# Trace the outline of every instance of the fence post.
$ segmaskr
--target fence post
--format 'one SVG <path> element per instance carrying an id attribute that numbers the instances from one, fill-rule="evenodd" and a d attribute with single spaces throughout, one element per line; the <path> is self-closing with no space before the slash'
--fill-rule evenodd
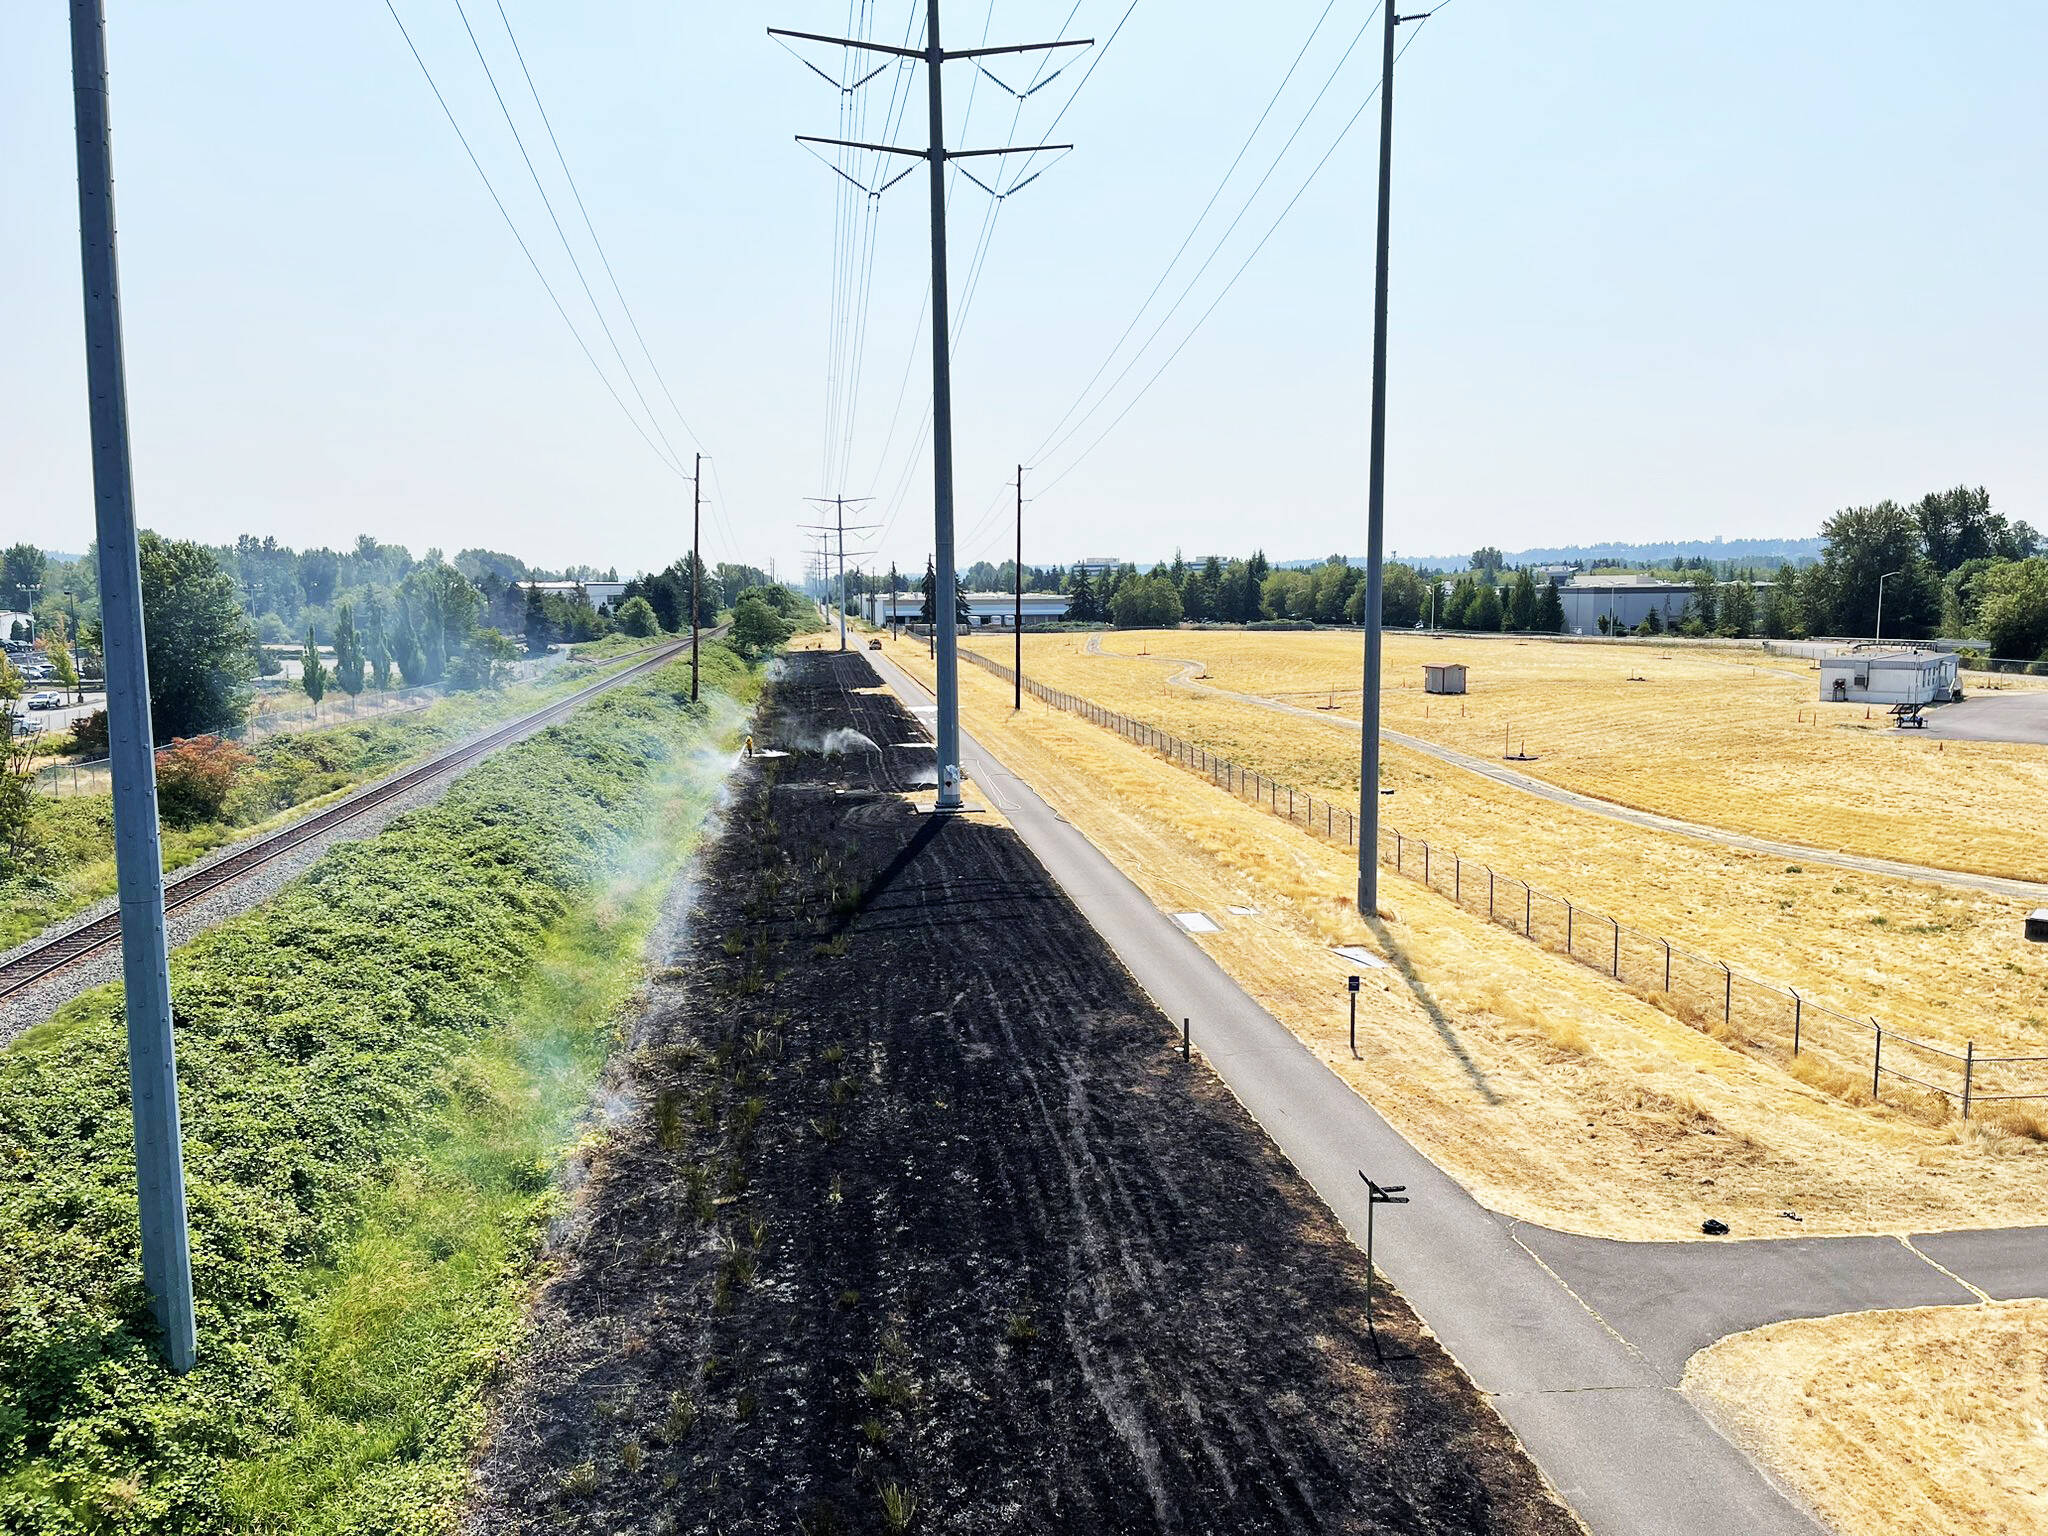
<path id="1" fill-rule="evenodd" d="M 1874 1032 L 1873 1081 L 1873 1101 L 1879 1100 L 1880 1094 L 1881 1058 L 1883 1032 L 1881 1027 L 1873 1017 L 1870 1022 Z"/>
<path id="2" fill-rule="evenodd" d="M 1395 832 L 1396 850 L 1396 863 L 1397 873 L 1404 873 L 1403 866 L 1404 845 L 1402 836 L 1396 828 Z"/>
<path id="3" fill-rule="evenodd" d="M 1962 1099 L 1962 1117 L 1966 1122 L 1971 1115 L 1974 1060 L 1974 1040 L 1966 1042 L 1965 1072 Z"/>
<path id="4" fill-rule="evenodd" d="M 1732 969 L 1723 961 L 1724 975 L 1724 1024 L 1732 1024 Z"/>
<path id="5" fill-rule="evenodd" d="M 1528 886 L 1525 881 L 1525 938 L 1533 938 L 1533 887 Z"/>
<path id="6" fill-rule="evenodd" d="M 1567 956 L 1573 955 L 1574 946 L 1574 928 L 1575 910 L 1570 900 L 1566 897 L 1565 902 L 1567 913 Z"/>
<path id="7" fill-rule="evenodd" d="M 1613 926 L 1614 932 L 1613 964 L 1611 975 L 1618 980 L 1619 974 L 1619 929 L 1617 920 L 1610 918 L 1610 922 Z"/>
<path id="8" fill-rule="evenodd" d="M 1461 860 L 1458 856 L 1454 855 L 1454 902 L 1462 906 L 1462 867 Z"/>
<path id="9" fill-rule="evenodd" d="M 1488 871 L 1488 914 L 1491 921 L 1495 916 L 1495 873 L 1489 866 Z"/>
<path id="10" fill-rule="evenodd" d="M 1664 950 L 1664 984 L 1663 988 L 1668 995 L 1671 989 L 1671 947 L 1668 939 L 1660 940 Z"/>
<path id="11" fill-rule="evenodd" d="M 1803 1000 L 1795 989 L 1789 989 L 1795 1001 L 1795 1011 L 1793 1041 L 1793 1056 L 1797 1059 L 1801 1049 L 1801 1034 L 1803 1018 Z"/>
<path id="12" fill-rule="evenodd" d="M 1423 882 L 1427 888 L 1431 883 L 1431 847 L 1427 840 L 1423 840 L 1424 859 Z"/>

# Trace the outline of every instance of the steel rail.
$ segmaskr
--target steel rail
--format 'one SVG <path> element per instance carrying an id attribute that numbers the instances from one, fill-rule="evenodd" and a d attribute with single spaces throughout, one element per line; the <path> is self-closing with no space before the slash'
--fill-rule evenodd
<path id="1" fill-rule="evenodd" d="M 164 894 L 166 914 L 187 907 L 286 854 L 424 784 L 449 775 L 568 716 L 591 699 L 663 665 L 692 649 L 687 639 L 549 705 L 495 729 L 412 768 L 358 790 L 338 803 L 285 827 L 220 860 L 167 881 Z M 120 919 L 118 910 L 49 939 L 0 966 L 0 998 L 7 997 L 119 941 Z M 706 640 L 720 637 L 729 625 L 705 631 Z"/>

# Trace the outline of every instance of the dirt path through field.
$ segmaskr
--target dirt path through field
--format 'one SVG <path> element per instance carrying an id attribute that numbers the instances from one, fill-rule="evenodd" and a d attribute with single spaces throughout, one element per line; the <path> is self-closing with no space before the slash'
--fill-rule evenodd
<path id="1" fill-rule="evenodd" d="M 1409 734 L 1382 727 L 1382 738 L 1514 789 L 1605 818 L 1743 851 L 1891 878 L 1901 878 L 1978 891 L 2022 901 L 2048 901 L 2048 885 L 1820 849 L 1809 845 L 1762 838 L 1649 812 L 1567 789 L 1496 763 Z M 1171 669 L 1167 683 L 1190 692 L 1216 696 L 1356 735 L 1358 722 L 1260 695 L 1225 689 L 1197 680 L 1207 665 L 1197 657 L 1142 656 Z M 1103 657 L 1099 635 L 1090 635 L 1086 652 Z"/>
<path id="2" fill-rule="evenodd" d="M 783 755 L 743 767 L 726 830 L 705 864 L 694 927 L 659 977 L 611 1101 L 614 1113 L 478 1474 L 472 1532 L 1351 1532 L 1563 1535 L 1575 1529 L 1495 1412 L 1396 1297 L 1377 1298 L 1382 1360 L 1366 1330 L 1364 1256 L 1207 1067 L 1183 1062 L 1173 1028 L 998 817 L 921 815 L 931 747 L 858 653 L 793 656 L 772 691 L 756 740 Z"/>

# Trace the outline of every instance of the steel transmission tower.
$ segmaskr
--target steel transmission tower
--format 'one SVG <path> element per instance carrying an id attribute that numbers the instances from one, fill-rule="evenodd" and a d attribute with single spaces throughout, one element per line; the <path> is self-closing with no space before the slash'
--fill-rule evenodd
<path id="1" fill-rule="evenodd" d="M 938 811 L 961 810 L 954 514 L 945 172 L 948 161 L 1010 154 L 1068 150 L 1072 145 L 1030 145 L 991 149 L 948 150 L 944 145 L 943 68 L 947 62 L 1093 45 L 1092 38 L 947 51 L 941 44 L 940 0 L 927 0 L 926 47 L 919 49 L 771 28 L 772 37 L 831 44 L 856 50 L 922 61 L 927 69 L 929 142 L 923 149 L 799 135 L 798 142 L 923 158 L 929 163 L 932 289 L 934 510 Z M 877 195 L 903 178 L 898 176 L 870 194 Z"/>
<path id="2" fill-rule="evenodd" d="M 845 569 L 845 534 L 848 530 L 844 520 L 846 507 L 864 504 L 874 498 L 849 498 L 840 496 L 805 498 L 810 503 L 835 509 L 835 523 L 830 525 L 805 525 L 806 529 L 830 536 L 836 532 L 839 600 L 839 649 L 843 652 L 847 649 L 846 636 L 847 595 Z M 881 525 L 856 525 L 854 531 L 868 533 Z M 828 586 L 831 578 L 829 563 L 825 575 Z"/>
<path id="3" fill-rule="evenodd" d="M 1381 682 L 1383 647 L 1382 628 L 1388 278 L 1395 45 L 1396 29 L 1401 22 L 1423 20 L 1428 12 L 1399 16 L 1392 0 L 1385 0 L 1377 227 L 1366 588 L 1362 600 L 1364 628 L 1363 692 L 1357 898 L 1359 915 L 1369 921 L 1377 917 Z"/>

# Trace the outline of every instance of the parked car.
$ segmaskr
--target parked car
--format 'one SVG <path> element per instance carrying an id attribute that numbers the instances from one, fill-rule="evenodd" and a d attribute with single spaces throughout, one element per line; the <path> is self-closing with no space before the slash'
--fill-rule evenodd
<path id="1" fill-rule="evenodd" d="M 47 691 L 31 695 L 27 701 L 27 707 L 32 710 L 42 710 L 59 709 L 65 706 L 62 694 Z"/>

